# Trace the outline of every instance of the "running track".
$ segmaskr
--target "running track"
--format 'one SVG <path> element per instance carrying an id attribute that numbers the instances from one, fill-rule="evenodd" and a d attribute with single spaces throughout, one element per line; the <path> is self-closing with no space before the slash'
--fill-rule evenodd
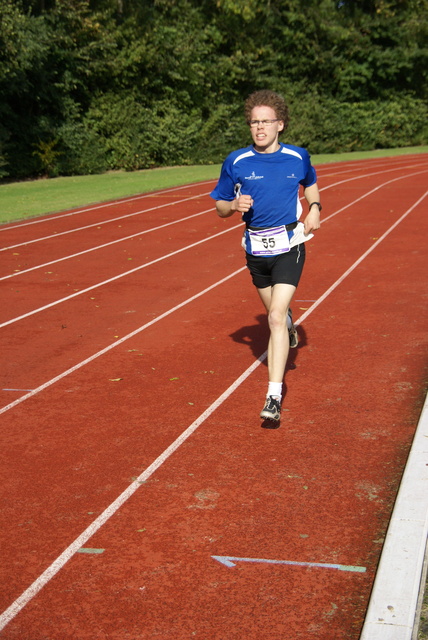
<path id="1" fill-rule="evenodd" d="M 247 273 L 240 248 L 241 224 L 237 217 L 220 221 L 208 194 L 215 182 L 194 184 L 0 227 L 1 341 L 1 595 L 0 638 L 10 640 L 131 640 L 153 638 L 179 640 L 357 640 L 360 636 L 387 527 L 424 400 L 427 271 L 425 262 L 428 155 L 417 155 L 317 167 L 323 202 L 323 224 L 307 248 L 307 263 L 292 307 L 300 336 L 299 348 L 291 354 L 286 374 L 287 392 L 280 429 L 262 429 L 258 418 L 266 387 L 267 322 Z"/>

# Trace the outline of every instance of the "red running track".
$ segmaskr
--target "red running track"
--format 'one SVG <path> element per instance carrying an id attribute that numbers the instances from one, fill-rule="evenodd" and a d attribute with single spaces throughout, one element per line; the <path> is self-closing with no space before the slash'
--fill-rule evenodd
<path id="1" fill-rule="evenodd" d="M 307 263 L 293 306 L 301 341 L 287 368 L 283 417 L 279 429 L 262 429 L 259 417 L 267 382 L 265 355 L 268 333 L 264 314 L 245 267 L 240 242 L 242 227 L 238 218 L 218 220 L 209 193 L 214 183 L 201 183 L 0 227 L 1 336 L 3 361 L 1 371 L 1 595 L 0 638 L 10 640 L 128 639 L 277 640 L 358 640 L 386 530 L 422 405 L 425 360 L 427 275 L 425 255 L 428 155 L 417 155 L 319 166 L 318 171 L 324 209 L 322 228 L 307 246 Z"/>

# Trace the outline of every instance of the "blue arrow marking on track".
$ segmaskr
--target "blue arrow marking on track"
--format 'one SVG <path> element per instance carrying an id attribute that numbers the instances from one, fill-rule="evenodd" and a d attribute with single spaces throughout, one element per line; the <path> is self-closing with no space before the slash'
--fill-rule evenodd
<path id="1" fill-rule="evenodd" d="M 266 559 L 245 558 L 226 556 L 213 556 L 211 557 L 227 567 L 234 567 L 237 562 L 263 563 L 267 564 L 288 565 L 308 567 L 314 567 L 332 569 L 336 569 L 342 571 L 346 571 L 364 573 L 367 569 L 364 567 L 336 564 L 321 563 L 307 562 L 285 561 Z"/>

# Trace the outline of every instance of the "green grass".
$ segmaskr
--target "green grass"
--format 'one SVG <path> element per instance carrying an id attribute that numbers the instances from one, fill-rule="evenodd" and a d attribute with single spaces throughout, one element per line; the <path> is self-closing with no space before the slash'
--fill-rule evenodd
<path id="1" fill-rule="evenodd" d="M 103 202 L 133 195 L 205 180 L 218 179 L 221 165 L 160 168 L 133 172 L 118 171 L 97 175 L 66 177 L 19 182 L 0 185 L 0 223 L 29 218 L 44 214 L 62 211 L 97 202 Z M 327 163 L 417 153 L 428 153 L 428 146 L 395 149 L 312 156 L 312 160 L 315 165 Z"/>
<path id="2" fill-rule="evenodd" d="M 342 162 L 355 160 L 376 158 L 389 157 L 400 155 L 417 154 L 428 153 L 428 146 L 420 146 L 416 147 L 407 147 L 391 149 L 379 149 L 371 151 L 361 152 L 350 152 L 334 154 L 321 154 L 312 156 L 312 161 L 314 165 L 332 162 Z"/>
<path id="3" fill-rule="evenodd" d="M 133 172 L 116 171 L 98 175 L 63 177 L 5 184 L 0 186 L 0 223 L 37 216 L 43 214 L 67 210 L 83 205 L 112 200 L 128 196 L 205 180 L 214 179 L 219 175 L 220 165 L 207 166 L 177 167 L 145 170 Z"/>

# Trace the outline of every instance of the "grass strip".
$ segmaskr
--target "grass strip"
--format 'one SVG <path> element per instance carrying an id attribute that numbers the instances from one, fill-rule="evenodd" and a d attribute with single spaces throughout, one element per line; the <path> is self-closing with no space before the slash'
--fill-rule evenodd
<path id="1" fill-rule="evenodd" d="M 125 197 L 171 187 L 209 180 L 216 180 L 220 172 L 220 165 L 202 165 L 196 166 L 173 167 L 143 170 L 134 172 L 116 171 L 98 175 L 62 177 L 10 183 L 0 185 L 0 223 L 4 223 L 71 209 L 86 205 L 114 200 Z M 428 146 L 346 153 L 314 155 L 312 161 L 314 165 L 336 162 L 385 157 L 407 154 L 428 153 Z"/>

